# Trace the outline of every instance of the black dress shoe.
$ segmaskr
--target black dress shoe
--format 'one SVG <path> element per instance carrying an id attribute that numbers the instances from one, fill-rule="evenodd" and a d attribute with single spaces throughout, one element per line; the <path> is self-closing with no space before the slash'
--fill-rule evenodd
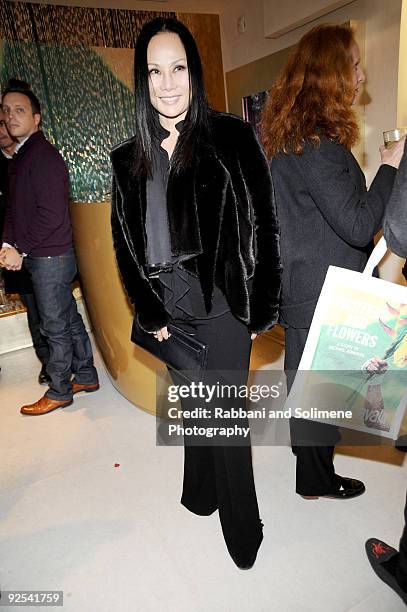
<path id="1" fill-rule="evenodd" d="M 365 492 L 365 486 L 363 482 L 352 478 L 343 477 L 336 475 L 338 486 L 338 490 L 332 493 L 320 495 L 300 495 L 304 498 L 310 500 L 318 499 L 320 497 L 332 499 L 347 499 L 359 496 Z"/>
<path id="2" fill-rule="evenodd" d="M 398 594 L 407 605 L 407 592 L 402 588 L 397 579 L 396 576 L 399 554 L 397 550 L 391 547 L 381 540 L 372 538 L 366 541 L 365 546 L 366 552 L 370 563 L 377 576 Z"/>
<path id="3" fill-rule="evenodd" d="M 339 487 L 339 491 L 332 494 L 324 495 L 323 497 L 338 499 L 345 499 L 355 497 L 360 495 L 365 492 L 365 486 L 362 481 L 351 478 L 337 476 Z"/>
<path id="4" fill-rule="evenodd" d="M 46 367 L 47 366 L 42 366 L 42 368 L 38 377 L 38 383 L 41 385 L 49 385 L 51 382 L 51 377 L 47 374 Z"/>

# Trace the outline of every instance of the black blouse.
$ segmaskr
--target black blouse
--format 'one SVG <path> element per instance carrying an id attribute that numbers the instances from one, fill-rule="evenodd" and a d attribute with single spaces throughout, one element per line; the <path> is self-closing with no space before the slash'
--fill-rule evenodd
<path id="1" fill-rule="evenodd" d="M 163 300 L 166 310 L 173 318 L 186 315 L 196 319 L 211 319 L 222 315 L 230 310 L 225 297 L 217 287 L 215 287 L 211 311 L 207 314 L 198 277 L 183 268 L 181 258 L 174 256 L 171 251 L 171 244 L 168 220 L 166 193 L 170 168 L 170 162 L 167 151 L 160 145 L 171 133 L 159 124 L 156 137 L 153 142 L 153 177 L 147 180 L 147 205 L 145 226 L 147 238 L 147 254 L 148 266 L 166 263 L 173 263 L 173 271 L 160 273 L 156 279 L 157 289 Z M 181 121 L 176 124 L 176 128 L 180 133 L 185 121 Z"/>

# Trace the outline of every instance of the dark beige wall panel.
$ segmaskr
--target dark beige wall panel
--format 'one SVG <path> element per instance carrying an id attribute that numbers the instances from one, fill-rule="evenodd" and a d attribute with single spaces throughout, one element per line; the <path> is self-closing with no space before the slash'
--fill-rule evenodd
<path id="1" fill-rule="evenodd" d="M 206 88 L 210 105 L 215 109 L 221 111 L 226 111 L 226 102 L 222 56 L 219 17 L 218 15 L 194 14 L 179 13 L 177 17 L 181 21 L 190 29 L 197 43 L 203 64 Z"/>

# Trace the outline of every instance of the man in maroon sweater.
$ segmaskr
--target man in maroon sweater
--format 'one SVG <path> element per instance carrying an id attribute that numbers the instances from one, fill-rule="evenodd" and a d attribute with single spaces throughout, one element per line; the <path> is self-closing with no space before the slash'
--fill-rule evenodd
<path id="1" fill-rule="evenodd" d="M 27 311 L 27 321 L 33 344 L 34 349 L 38 358 L 42 365 L 38 378 L 40 384 L 49 384 L 50 379 L 46 371 L 46 367 L 49 359 L 49 352 L 47 340 L 41 333 L 39 316 L 31 281 L 30 277 L 23 265 L 22 271 L 13 272 L 3 271 L 3 278 L 6 293 L 18 294 Z M 3 112 L 0 106 L 0 222 L 0 245 L 1 245 L 8 190 L 8 166 L 14 154 L 17 143 L 15 139 L 11 137 L 7 129 Z"/>
<path id="2" fill-rule="evenodd" d="M 31 277 L 40 317 L 41 331 L 48 341 L 50 354 L 47 371 L 51 379 L 49 390 L 35 403 L 21 407 L 21 413 L 28 415 L 44 414 L 72 403 L 74 394 L 80 391 L 96 391 L 99 387 L 97 372 L 94 366 L 91 345 L 71 291 L 71 283 L 76 273 L 76 266 L 68 204 L 69 188 L 67 167 L 57 149 L 47 141 L 39 127 L 41 118 L 39 101 L 27 84 L 12 79 L 3 94 L 2 105 L 9 132 L 18 142 L 16 153 L 9 165 L 9 193 L 0 256 L 0 265 L 10 270 L 19 270 L 23 262 Z"/>

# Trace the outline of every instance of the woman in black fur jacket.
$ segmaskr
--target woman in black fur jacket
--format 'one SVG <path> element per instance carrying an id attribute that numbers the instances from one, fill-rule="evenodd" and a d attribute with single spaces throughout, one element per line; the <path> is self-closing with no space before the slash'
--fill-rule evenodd
<path id="1" fill-rule="evenodd" d="M 280 284 L 279 240 L 272 184 L 268 164 L 251 127 L 238 118 L 211 110 L 207 104 L 199 55 L 193 37 L 184 25 L 174 19 L 156 19 L 144 26 L 138 37 L 135 54 L 136 135 L 113 150 L 112 228 L 117 260 L 128 296 L 134 305 L 138 323 L 142 330 L 155 336 L 159 343 L 169 338 L 167 324 L 174 321 L 193 329 L 197 338 L 209 345 L 207 370 L 235 373 L 228 380 L 239 386 L 246 384 L 252 340 L 258 333 L 269 329 L 277 322 Z M 209 515 L 218 509 L 225 539 L 230 554 L 240 568 L 252 567 L 263 536 L 253 478 L 250 443 L 237 446 L 194 446 L 194 440 L 186 440 L 182 504 L 197 515 Z M 193 408 L 196 404 L 183 400 L 183 410 Z"/>

